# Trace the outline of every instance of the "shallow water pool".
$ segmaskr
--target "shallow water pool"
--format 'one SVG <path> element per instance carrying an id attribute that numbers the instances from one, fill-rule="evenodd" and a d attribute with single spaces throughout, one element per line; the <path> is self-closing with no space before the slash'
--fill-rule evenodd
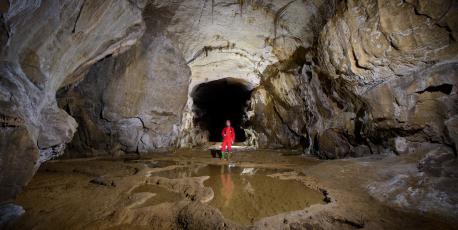
<path id="1" fill-rule="evenodd" d="M 209 166 L 195 167 L 191 168 L 187 167 L 178 168 L 174 170 L 164 171 L 152 174 L 154 176 L 166 177 L 171 179 L 176 178 L 203 176 L 210 176 L 210 178 L 204 182 L 204 185 L 212 188 L 215 196 L 208 204 L 220 210 L 225 217 L 239 223 L 248 224 L 265 217 L 275 215 L 280 213 L 303 209 L 313 204 L 317 204 L 324 203 L 322 194 L 303 185 L 301 182 L 293 180 L 282 180 L 267 176 L 274 173 L 284 172 L 286 170 L 255 168 L 229 167 L 226 165 L 207 165 Z"/>

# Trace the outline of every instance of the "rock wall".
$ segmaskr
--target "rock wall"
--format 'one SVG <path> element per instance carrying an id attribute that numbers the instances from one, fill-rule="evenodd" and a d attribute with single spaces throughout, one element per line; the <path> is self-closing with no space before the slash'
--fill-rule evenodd
<path id="1" fill-rule="evenodd" d="M 260 87 L 255 91 L 252 106 L 255 114 L 250 122 L 260 134 L 259 139 L 260 146 L 273 147 L 302 148 L 306 153 L 319 155 L 324 158 L 336 158 L 335 152 L 326 149 L 326 136 L 332 134 L 328 147 L 335 148 L 334 142 L 340 140 L 346 151 L 340 157 L 345 157 L 350 153 L 354 153 L 351 143 L 356 147 L 365 143 L 360 134 L 363 128 L 362 122 L 366 121 L 366 102 L 349 89 L 349 83 L 342 79 L 332 79 L 320 70 L 313 60 L 316 50 L 312 49 L 298 49 L 295 55 L 290 59 L 274 66 L 264 73 L 263 81 Z M 323 133 L 327 134 L 321 138 Z M 345 138 L 336 138 L 345 136 Z"/>
<path id="2" fill-rule="evenodd" d="M 357 92 L 362 93 L 376 85 L 393 78 L 397 78 L 410 75 L 417 71 L 431 66 L 436 63 L 447 60 L 456 59 L 458 48 L 456 41 L 457 31 L 457 1 L 442 0 L 438 1 L 411 1 L 399 2 L 391 1 L 349 1 L 340 7 L 340 12 L 324 27 L 319 39 L 319 61 L 320 67 L 333 77 L 342 77 L 358 85 Z"/>
<path id="3" fill-rule="evenodd" d="M 320 29 L 335 11 L 336 1 L 271 1 L 242 1 L 235 4 L 228 4 L 216 1 L 208 2 L 185 1 L 178 6 L 172 21 L 167 30 L 170 37 L 180 48 L 192 71 L 188 92 L 192 92 L 200 84 L 225 78 L 237 79 L 245 84 L 247 88 L 253 89 L 252 101 L 258 101 L 257 105 L 252 105 L 246 112 L 247 121 L 244 127 L 249 140 L 245 143 L 259 147 L 285 147 L 298 146 L 297 135 L 291 132 L 287 126 L 283 124 L 281 117 L 270 113 L 269 97 L 262 97 L 264 78 L 268 78 L 268 72 L 278 65 L 295 57 L 296 50 L 313 47 Z M 193 122 L 195 117 L 193 101 L 189 95 L 182 123 L 179 147 L 189 147 L 206 144 L 208 141 L 204 130 Z M 301 68 L 297 64 L 293 66 L 289 65 L 283 69 L 287 72 L 293 68 Z M 263 117 L 268 111 L 270 118 Z"/>
<path id="4" fill-rule="evenodd" d="M 1 155 L 0 166 L 0 202 L 9 199 L 19 192 L 31 178 L 40 163 L 62 153 L 66 143 L 70 142 L 77 127 L 75 120 L 57 106 L 55 95 L 58 89 L 79 80 L 91 65 L 106 56 L 124 51 L 142 35 L 144 28 L 141 13 L 144 4 L 140 1 L 113 1 L 99 2 L 79 0 L 73 1 L 58 0 L 40 1 L 25 0 L 21 1 L 10 1 L 2 7 L 1 19 L 0 96 L 0 151 Z"/>
<path id="5" fill-rule="evenodd" d="M 269 66 L 263 74 L 260 85 L 253 93 L 252 106 L 254 115 L 250 123 L 258 135 L 258 142 L 261 147 L 284 147 L 293 148 L 302 147 L 306 152 L 328 159 L 358 156 L 374 153 L 393 153 L 400 154 L 415 150 L 416 143 L 440 143 L 456 149 L 456 136 L 453 130 L 456 125 L 457 104 L 456 85 L 457 81 L 456 64 L 458 56 L 456 38 L 456 18 L 458 7 L 455 1 L 428 2 L 424 1 L 408 1 L 404 2 L 382 1 L 346 1 L 338 4 L 336 13 L 324 26 L 316 39 L 316 45 L 299 49 L 289 58 Z"/>
<path id="6" fill-rule="evenodd" d="M 115 155 L 125 152 L 144 153 L 172 148 L 176 146 L 183 109 L 187 99 L 187 89 L 189 82 L 190 70 L 181 54 L 167 36 L 164 35 L 164 28 L 168 22 L 169 12 L 174 8 L 161 8 L 153 4 L 148 4 L 143 13 L 145 20 L 146 30 L 140 41 L 128 51 L 116 57 L 109 57 L 99 62 L 93 66 L 83 81 L 73 88 L 62 91 L 59 97 L 60 106 L 76 119 L 80 125 L 78 131 L 69 146 L 71 150 L 66 154 L 70 157 L 78 157 L 91 156 L 110 153 Z"/>
<path id="7" fill-rule="evenodd" d="M 249 123 L 257 135 L 259 147 L 276 147 L 303 148 L 306 152 L 328 159 L 387 152 L 402 153 L 409 152 L 409 145 L 415 142 L 431 142 L 454 146 L 453 134 L 447 126 L 454 127 L 456 112 L 456 64 L 458 54 L 456 40 L 456 17 L 458 10 L 456 2 L 444 1 L 432 3 L 427 1 L 408 1 L 404 2 L 382 1 L 348 1 L 337 4 L 335 15 L 320 29 L 315 38 L 311 37 L 310 45 L 305 44 L 288 57 L 268 66 L 262 74 L 259 86 L 254 90 L 251 107 L 253 115 Z"/>
<path id="8" fill-rule="evenodd" d="M 393 151 L 397 153 L 406 153 L 410 142 L 433 142 L 453 146 L 455 142 L 447 127 L 457 126 L 454 121 L 458 111 L 456 105 L 457 96 L 456 91 L 457 82 L 456 65 L 458 54 L 456 38 L 458 27 L 457 23 L 458 4 L 454 1 L 407 1 L 403 2 L 385 1 L 348 1 L 339 7 L 339 11 L 326 25 L 320 34 L 317 53 L 317 62 L 321 71 L 334 81 L 343 80 L 349 83 L 347 88 L 367 104 L 364 110 L 367 115 L 366 119 L 356 118 L 364 121 L 361 135 L 373 152 Z"/>

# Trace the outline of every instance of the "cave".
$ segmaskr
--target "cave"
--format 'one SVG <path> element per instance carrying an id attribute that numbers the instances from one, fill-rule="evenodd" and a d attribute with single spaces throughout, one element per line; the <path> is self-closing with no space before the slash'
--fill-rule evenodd
<path id="1" fill-rule="evenodd" d="M 458 0 L 405 1 L 383 0 L 165 0 L 158 1 L 130 0 L 90 1 L 86 0 L 0 0 L 0 229 L 339 229 L 458 229 L 458 19 Z M 232 148 L 222 151 L 221 134 L 226 120 L 231 120 L 237 136 Z"/>
<path id="2" fill-rule="evenodd" d="M 226 78 L 197 85 L 191 95 L 193 102 L 193 110 L 196 115 L 194 122 L 202 129 L 209 132 L 208 141 L 213 142 L 218 142 L 222 141 L 221 132 L 225 125 L 225 120 L 230 120 L 236 134 L 235 142 L 243 142 L 246 138 L 243 127 L 245 119 L 245 115 L 251 94 L 251 91 L 246 84 L 243 83 L 232 78 Z"/>

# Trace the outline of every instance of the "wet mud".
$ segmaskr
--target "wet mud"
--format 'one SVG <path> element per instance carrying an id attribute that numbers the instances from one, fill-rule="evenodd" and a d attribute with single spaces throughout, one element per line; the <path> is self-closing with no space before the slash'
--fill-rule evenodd
<path id="1" fill-rule="evenodd" d="M 230 167 L 226 161 L 211 158 L 208 152 L 196 150 L 146 156 L 128 156 L 116 159 L 106 158 L 54 161 L 44 164 L 30 183 L 15 201 L 24 207 L 27 212 L 10 228 L 15 229 L 214 229 L 416 229 L 455 229 L 455 220 L 431 213 L 419 213 L 390 206 L 373 198 L 368 191 L 368 185 L 381 178 L 378 168 L 382 168 L 384 159 L 375 159 L 324 161 L 298 155 L 293 152 L 277 151 L 254 151 L 237 153 L 235 167 Z M 94 180 L 104 183 L 93 183 Z"/>

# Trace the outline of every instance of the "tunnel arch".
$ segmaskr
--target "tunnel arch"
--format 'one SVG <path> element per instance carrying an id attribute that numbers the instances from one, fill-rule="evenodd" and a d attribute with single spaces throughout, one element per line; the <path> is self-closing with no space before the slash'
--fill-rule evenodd
<path id="1" fill-rule="evenodd" d="M 243 128 L 246 117 L 246 113 L 251 96 L 252 88 L 248 83 L 240 79 L 232 78 L 225 78 L 216 80 L 199 84 L 195 86 L 190 95 L 193 101 L 193 105 L 192 109 L 195 115 L 193 122 L 203 130 L 208 131 L 208 142 L 216 142 L 221 141 L 221 131 L 224 127 L 226 119 L 231 121 L 236 133 L 236 142 L 242 142 L 246 140 L 245 132 Z"/>

